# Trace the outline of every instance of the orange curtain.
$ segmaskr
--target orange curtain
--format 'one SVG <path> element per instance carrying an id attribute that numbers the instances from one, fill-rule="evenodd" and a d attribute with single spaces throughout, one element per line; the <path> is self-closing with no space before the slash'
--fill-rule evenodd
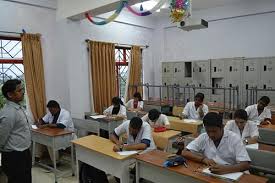
<path id="1" fill-rule="evenodd" d="M 115 72 L 115 44 L 111 43 L 100 42 L 94 41 L 89 41 L 90 61 L 90 75 L 91 73 L 90 80 L 90 88 L 92 96 L 92 102 L 94 111 L 101 114 L 103 112 L 103 108 L 111 105 L 111 101 L 113 97 L 117 95 L 116 75 Z"/>
<path id="2" fill-rule="evenodd" d="M 21 38 L 22 42 L 23 58 L 24 71 L 26 86 L 26 88 L 29 100 L 31 110 L 35 121 L 36 121 L 45 114 L 46 110 L 46 106 L 45 85 L 44 74 L 43 61 L 41 43 L 40 39 L 41 35 L 39 34 L 22 34 Z"/>
<path id="3" fill-rule="evenodd" d="M 133 98 L 133 95 L 136 91 L 141 93 L 142 96 L 143 89 L 144 88 L 140 86 L 136 88 L 137 87 L 131 87 L 131 85 L 137 85 L 142 84 L 142 80 L 141 76 L 142 70 L 141 48 L 138 46 L 133 46 L 131 50 L 131 54 L 130 69 L 129 67 L 130 72 L 128 80 L 128 88 L 127 96 L 129 100 L 130 99 Z"/>

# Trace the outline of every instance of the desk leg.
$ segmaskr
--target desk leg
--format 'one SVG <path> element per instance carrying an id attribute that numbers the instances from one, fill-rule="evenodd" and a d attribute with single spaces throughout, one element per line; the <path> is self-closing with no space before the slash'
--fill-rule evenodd
<path id="1" fill-rule="evenodd" d="M 136 161 L 136 168 L 135 166 L 136 170 L 136 183 L 139 183 L 140 176 L 139 171 L 140 166 L 139 168 L 139 163 L 140 162 Z"/>
<path id="2" fill-rule="evenodd" d="M 56 155 L 55 150 L 54 146 L 55 148 L 54 143 L 55 145 L 54 141 L 55 142 L 53 139 L 53 144 L 52 148 L 53 158 L 54 169 L 55 183 L 57 183 L 57 173 L 56 160 Z"/>
<path id="3" fill-rule="evenodd" d="M 33 141 L 32 150 L 32 165 L 36 164 L 35 163 L 35 143 L 36 145 L 35 141 Z"/>
<path id="4" fill-rule="evenodd" d="M 129 167 L 127 166 L 125 167 L 123 167 L 121 178 L 121 183 L 129 183 L 130 181 Z"/>
<path id="5" fill-rule="evenodd" d="M 71 144 L 71 164 L 72 172 L 72 176 L 76 175 L 75 174 L 74 167 L 74 146 L 75 145 Z"/>
<path id="6" fill-rule="evenodd" d="M 80 160 L 76 159 L 76 170 L 77 182 L 79 183 L 79 179 L 80 181 L 79 176 L 79 161 Z"/>

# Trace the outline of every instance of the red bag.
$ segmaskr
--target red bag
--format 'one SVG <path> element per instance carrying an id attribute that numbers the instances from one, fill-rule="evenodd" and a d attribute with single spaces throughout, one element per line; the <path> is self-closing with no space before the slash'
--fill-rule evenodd
<path id="1" fill-rule="evenodd" d="M 154 132 L 163 132 L 167 130 L 166 127 L 162 126 L 164 127 L 160 127 L 154 128 Z"/>

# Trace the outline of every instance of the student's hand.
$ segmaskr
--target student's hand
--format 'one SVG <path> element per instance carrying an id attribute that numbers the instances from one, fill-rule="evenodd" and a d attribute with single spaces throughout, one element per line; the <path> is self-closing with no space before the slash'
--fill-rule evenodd
<path id="1" fill-rule="evenodd" d="M 118 145 L 114 145 L 113 147 L 113 151 L 116 152 L 120 151 L 120 146 Z"/>
<path id="2" fill-rule="evenodd" d="M 37 126 L 37 127 L 42 129 L 48 127 L 48 124 L 43 124 L 45 125 L 41 125 Z"/>
<path id="3" fill-rule="evenodd" d="M 216 164 L 216 162 L 214 160 L 206 158 L 204 158 L 202 162 L 204 164 L 208 166 L 215 166 Z"/>
<path id="4" fill-rule="evenodd" d="M 224 165 L 216 165 L 212 166 L 208 169 L 212 172 L 210 173 L 220 174 L 224 174 L 228 173 L 228 169 L 227 171 L 228 166 Z"/>
<path id="5" fill-rule="evenodd" d="M 56 126 L 56 124 L 48 124 L 48 127 L 53 128 L 57 127 Z"/>

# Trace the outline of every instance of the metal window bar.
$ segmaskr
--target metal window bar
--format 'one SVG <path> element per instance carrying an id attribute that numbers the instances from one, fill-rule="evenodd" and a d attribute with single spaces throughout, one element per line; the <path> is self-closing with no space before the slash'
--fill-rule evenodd
<path id="1" fill-rule="evenodd" d="M 271 93 L 275 95 L 275 89 L 263 89 L 255 87 L 251 87 L 251 88 L 246 89 L 246 106 L 254 104 L 258 102 L 258 98 L 259 92 L 263 92 L 264 94 L 262 95 L 267 95 Z"/>

